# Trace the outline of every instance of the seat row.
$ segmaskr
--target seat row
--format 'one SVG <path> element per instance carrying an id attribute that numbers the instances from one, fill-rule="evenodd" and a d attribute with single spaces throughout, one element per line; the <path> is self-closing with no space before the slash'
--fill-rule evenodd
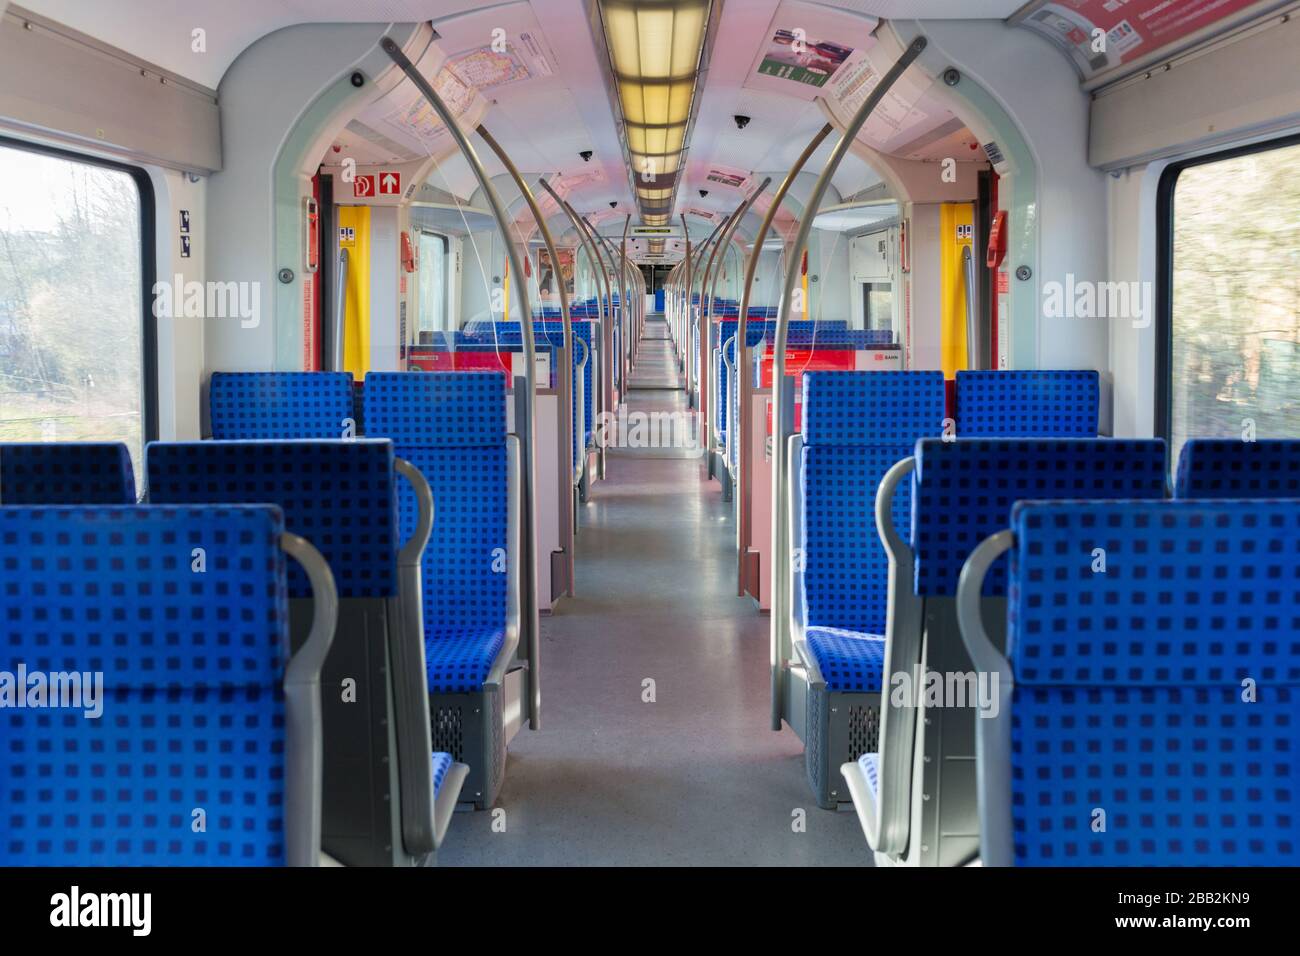
<path id="1" fill-rule="evenodd" d="M 61 713 L 60 754 L 34 771 L 29 761 L 51 721 L 36 710 L 11 717 L 3 804 L 18 808 L 0 839 L 4 862 L 306 862 L 314 858 L 304 835 L 286 844 L 286 833 L 307 825 L 330 858 L 349 864 L 401 865 L 431 861 L 458 800 L 490 806 L 503 779 L 506 745 L 526 709 L 527 662 L 519 659 L 518 454 L 506 431 L 504 379 L 492 373 L 388 373 L 367 379 L 366 420 L 378 439 L 264 439 L 149 444 L 146 451 L 146 504 L 137 506 L 129 456 L 120 444 L 0 445 L 0 515 L 12 533 L 0 535 L 0 560 L 8 573 L 0 599 L 6 649 L 32 673 L 95 672 L 108 688 L 103 722 Z M 85 788 L 57 789 L 60 779 L 81 776 L 72 759 L 75 752 L 135 753 L 144 727 L 169 727 L 148 777 L 109 796 L 88 777 Z M 284 404 L 292 423 L 244 408 L 263 432 L 303 426 L 311 401 Z M 229 706 L 197 727 L 186 713 L 188 693 Z M 174 825 L 193 809 L 225 822 L 204 837 Z M 219 760 L 211 769 L 177 755 L 193 750 Z M 135 822 L 130 837 L 110 838 L 127 817 Z M 254 819 L 240 807 L 279 807 Z M 113 771 L 128 774 L 127 761 L 111 757 Z M 298 561 L 287 569 L 281 549 Z"/>
<path id="2" fill-rule="evenodd" d="M 1295 842 L 1282 836 L 1295 811 L 1298 766 L 1275 736 L 1297 718 L 1291 687 L 1300 661 L 1296 503 L 1204 502 L 1206 498 L 1300 497 L 1300 442 L 1195 440 L 1182 449 L 1174 503 L 1165 501 L 1168 472 L 1164 442 L 1095 438 L 1095 391 L 1048 388 L 1054 373 L 1021 373 L 1018 378 L 972 372 L 957 397 L 977 423 L 945 441 L 943 379 L 939 372 L 810 372 L 804 377 L 803 431 L 791 440 L 791 646 L 779 656 L 783 716 L 805 741 L 808 779 L 822 807 L 852 800 L 880 863 L 955 864 L 977 859 L 991 832 L 1003 849 L 987 858 L 995 862 L 1129 862 L 1294 860 Z M 1243 831 L 1195 812 L 1190 803 L 1214 781 L 1179 781 L 1177 738 L 1189 734 L 1188 756 L 1205 747 L 1225 748 L 1225 728 L 1263 727 L 1271 754 L 1258 761 L 1244 748 L 1196 772 L 1233 777 L 1241 799 L 1231 812 Z M 1218 710 L 1157 733 L 1149 724 L 1194 700 L 1219 699 L 1246 676 L 1269 681 L 1268 700 L 1250 714 Z M 1086 812 L 1111 808 L 1111 841 L 1096 838 Z M 1174 812 L 1158 815 L 1151 794 L 1162 788 L 1185 802 Z M 1198 657 L 1207 647 L 1233 654 L 1232 666 L 1206 664 Z M 1005 394 L 1016 384 L 1037 389 L 1037 401 Z M 992 558 L 1011 548 L 1012 570 Z M 985 430 L 1021 437 L 961 437 Z M 980 744 L 995 729 L 1001 750 Z M 1143 831 L 1159 815 L 1161 835 Z M 1231 612 L 1250 590 L 1249 608 Z M 1194 545 L 1215 528 L 1214 544 Z M 980 826 L 993 813 L 997 829 Z"/>

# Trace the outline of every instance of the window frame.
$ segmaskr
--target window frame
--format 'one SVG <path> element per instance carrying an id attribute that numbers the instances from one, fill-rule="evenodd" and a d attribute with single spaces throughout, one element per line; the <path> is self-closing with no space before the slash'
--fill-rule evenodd
<path id="1" fill-rule="evenodd" d="M 1175 194 L 1178 180 L 1183 170 L 1253 154 L 1300 145 L 1300 132 L 1198 155 L 1170 163 L 1161 173 L 1156 194 L 1156 279 L 1155 310 L 1156 357 L 1154 411 L 1154 433 L 1168 443 L 1172 441 L 1173 266 L 1173 249 Z"/>
<path id="2" fill-rule="evenodd" d="M 159 439 L 158 378 L 158 344 L 157 321 L 153 313 L 154 289 L 157 279 L 157 256 L 156 199 L 152 179 L 142 167 L 64 148 L 0 135 L 0 147 L 33 153 L 125 173 L 135 184 L 139 198 L 142 361 L 142 446 Z"/>

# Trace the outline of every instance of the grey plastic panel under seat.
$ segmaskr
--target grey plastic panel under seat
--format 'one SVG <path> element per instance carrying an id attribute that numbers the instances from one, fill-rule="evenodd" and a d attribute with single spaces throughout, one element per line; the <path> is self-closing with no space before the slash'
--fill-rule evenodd
<path id="1" fill-rule="evenodd" d="M 495 803 L 504 775 L 506 755 L 506 740 L 504 722 L 504 697 L 501 686 L 488 684 L 482 690 L 469 693 L 435 693 L 429 695 L 432 744 L 433 750 L 449 753 L 455 761 L 466 764 L 470 769 L 461 792 L 461 801 L 473 804 L 476 809 L 488 809 Z"/>
<path id="2" fill-rule="evenodd" d="M 977 707 L 927 709 L 922 702 L 918 707 L 918 738 L 912 790 L 914 826 L 906 855 L 907 863 L 925 866 L 961 866 L 979 855 L 978 798 L 975 757 L 976 722 L 981 719 Z M 920 670 L 921 677 L 932 671 L 942 674 L 974 672 L 974 666 L 967 653 L 957 624 L 955 598 L 927 598 L 925 605 L 925 632 Z M 982 600 L 982 615 L 988 631 L 1000 648 L 1005 642 L 1006 598 L 1000 597 Z"/>
<path id="3" fill-rule="evenodd" d="M 809 783 L 822 809 L 836 809 L 841 805 L 853 803 L 840 771 L 842 764 L 855 762 L 865 753 L 878 753 L 881 698 L 880 694 L 835 692 L 829 691 L 823 686 L 807 689 L 807 735 L 805 739 L 805 762 Z"/>
<path id="4" fill-rule="evenodd" d="M 389 678 L 387 601 L 383 598 L 340 599 L 336 636 L 321 675 L 323 758 L 322 849 L 345 865 L 378 866 L 409 865 L 412 861 L 401 846 L 397 753 Z M 304 639 L 310 625 L 311 599 L 290 600 L 293 646 Z M 355 691 L 344 692 L 344 680 L 355 681 Z"/>

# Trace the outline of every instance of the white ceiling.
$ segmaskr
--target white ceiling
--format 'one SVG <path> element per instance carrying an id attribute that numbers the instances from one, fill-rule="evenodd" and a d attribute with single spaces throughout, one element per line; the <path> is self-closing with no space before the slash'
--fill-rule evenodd
<path id="1" fill-rule="evenodd" d="M 25 0 L 26 7 L 170 71 L 214 89 L 239 54 L 262 36 L 284 27 L 305 22 L 403 22 L 431 20 L 442 37 L 437 46 L 445 56 L 484 46 L 491 27 L 506 26 L 512 36 L 520 29 L 538 29 L 546 43 L 555 72 L 481 91 L 488 105 L 482 119 L 526 176 L 547 175 L 561 188 L 573 185 L 568 197 L 580 214 L 597 216 L 621 232 L 624 213 L 635 207 L 600 58 L 605 54 L 591 34 L 584 0 L 517 0 L 498 4 L 460 0 Z M 734 209 L 744 194 L 705 178 L 718 164 L 778 180 L 826 119 L 806 88 L 778 92 L 752 83 L 755 57 L 769 42 L 768 32 L 782 0 L 725 0 L 700 100 L 676 212 L 689 207 L 715 213 Z M 1004 17 L 1022 5 L 1015 0 L 826 0 L 817 16 L 839 17 L 835 41 L 861 48 L 871 45 L 872 17 Z M 367 111 L 344 131 L 326 156 L 349 155 L 364 163 L 409 159 L 439 148 L 412 141 Z M 947 113 L 933 116 L 886 146 L 899 156 L 923 159 L 958 153 L 974 139 Z M 452 154 L 429 179 L 436 187 L 468 200 L 476 194 L 475 179 L 462 157 Z M 850 153 L 833 182 L 841 197 L 856 194 L 881 181 L 865 162 Z M 206 30 L 206 53 L 192 52 L 192 31 Z M 493 175 L 505 172 L 485 148 L 479 151 Z M 736 113 L 752 117 L 742 132 L 732 120 Z M 833 137 L 812 160 L 812 169 L 832 148 Z M 578 158 L 583 149 L 595 152 L 590 164 Z"/>

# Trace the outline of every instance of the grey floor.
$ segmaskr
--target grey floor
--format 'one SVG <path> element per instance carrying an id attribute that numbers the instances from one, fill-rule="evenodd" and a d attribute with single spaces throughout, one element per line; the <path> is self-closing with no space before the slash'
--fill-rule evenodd
<path id="1" fill-rule="evenodd" d="M 521 730 L 511 745 L 498 811 L 457 813 L 438 859 L 441 865 L 870 865 L 870 856 L 854 813 L 819 810 L 805 781 L 801 744 L 791 731 L 768 730 L 768 622 L 748 599 L 735 596 L 734 524 L 716 481 L 706 481 L 702 458 L 610 451 L 606 481 L 595 483 L 581 514 L 576 556 L 577 597 L 562 599 L 553 615 L 543 618 L 542 730 Z M 628 400 L 632 410 L 685 409 L 684 392 L 671 390 L 676 381 L 664 323 L 651 317 Z M 643 702 L 645 681 L 654 681 L 654 703 Z"/>

